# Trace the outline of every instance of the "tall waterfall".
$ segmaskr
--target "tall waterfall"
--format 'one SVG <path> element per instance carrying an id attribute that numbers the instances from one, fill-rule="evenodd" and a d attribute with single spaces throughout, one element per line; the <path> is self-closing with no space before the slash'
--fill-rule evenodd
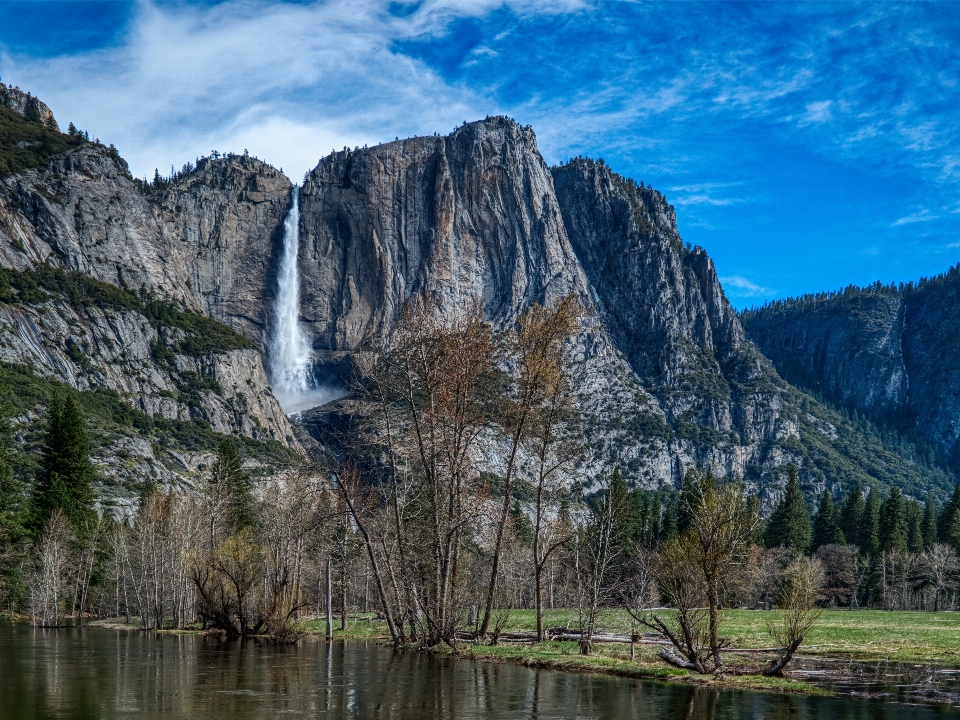
<path id="1" fill-rule="evenodd" d="M 271 383 L 274 393 L 284 410 L 289 414 L 322 404 L 341 394 L 329 388 L 314 386 L 311 347 L 309 339 L 299 322 L 300 297 L 298 260 L 299 238 L 299 188 L 295 184 L 292 191 L 292 206 L 284 221 L 283 251 L 278 272 L 278 286 L 274 309 L 273 330 L 269 350 Z"/>

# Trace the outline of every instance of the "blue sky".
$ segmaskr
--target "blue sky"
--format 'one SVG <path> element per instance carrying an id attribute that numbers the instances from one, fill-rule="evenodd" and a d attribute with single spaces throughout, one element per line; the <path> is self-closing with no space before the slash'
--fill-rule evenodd
<path id="1" fill-rule="evenodd" d="M 604 158 L 615 170 L 659 188 L 676 207 L 681 236 L 712 254 L 730 300 L 740 308 L 779 297 L 873 282 L 905 281 L 942 272 L 960 258 L 960 3 L 744 3 L 437 0 L 394 2 L 375 0 L 281 3 L 241 0 L 220 3 L 0 2 L 0 77 L 48 101 L 62 125 L 71 120 L 105 142 L 114 142 L 139 176 L 211 152 L 247 149 L 298 178 L 331 149 L 453 129 L 458 123 L 502 112 L 536 128 L 541 152 L 550 164 L 580 154 Z"/>

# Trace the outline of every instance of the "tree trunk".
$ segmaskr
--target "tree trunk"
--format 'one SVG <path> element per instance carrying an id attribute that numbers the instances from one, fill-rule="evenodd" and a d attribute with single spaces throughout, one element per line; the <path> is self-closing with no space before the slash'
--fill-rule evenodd
<path id="1" fill-rule="evenodd" d="M 331 561 L 329 558 L 326 562 L 326 639 L 331 640 L 333 636 L 333 620 L 332 597 Z"/>

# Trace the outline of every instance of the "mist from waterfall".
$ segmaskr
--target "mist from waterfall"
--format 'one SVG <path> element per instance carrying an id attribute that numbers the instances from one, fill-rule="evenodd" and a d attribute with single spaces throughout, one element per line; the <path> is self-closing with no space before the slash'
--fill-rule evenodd
<path id="1" fill-rule="evenodd" d="M 299 321 L 300 295 L 300 283 L 298 263 L 299 237 L 299 188 L 294 184 L 292 192 L 292 206 L 284 221 L 283 249 L 277 277 L 278 286 L 274 309 L 273 330 L 269 349 L 271 385 L 275 396 L 286 413 L 291 414 L 324 404 L 342 395 L 337 389 L 315 385 L 313 374 L 313 364 L 310 340 Z"/>

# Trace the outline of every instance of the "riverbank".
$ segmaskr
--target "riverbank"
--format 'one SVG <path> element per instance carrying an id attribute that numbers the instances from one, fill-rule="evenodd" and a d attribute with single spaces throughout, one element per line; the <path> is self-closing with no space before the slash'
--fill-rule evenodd
<path id="1" fill-rule="evenodd" d="M 628 643 L 595 642 L 592 656 L 581 656 L 574 641 L 524 642 L 500 642 L 497 646 L 460 641 L 457 656 L 495 663 L 505 663 L 570 672 L 603 674 L 719 688 L 734 688 L 809 695 L 830 695 L 837 691 L 869 697 L 899 697 L 903 700 L 955 704 L 960 698 L 955 668 L 960 666 L 960 613 L 891 612 L 874 610 L 826 610 L 783 678 L 731 674 L 703 676 L 668 666 L 657 656 L 662 646 L 649 635 L 631 649 Z M 773 656 L 756 651 L 772 645 L 765 628 L 771 612 L 732 610 L 725 613 L 724 633 L 734 650 L 724 653 L 728 667 L 757 668 Z M 339 617 L 334 621 L 334 639 L 390 642 L 386 625 L 372 614 L 350 616 L 347 631 L 341 631 Z M 633 629 L 632 619 L 623 611 L 611 610 L 601 613 L 597 633 L 629 635 Z M 534 611 L 513 610 L 504 633 L 530 633 L 535 627 Z M 575 610 L 552 610 L 545 615 L 548 627 L 575 627 L 577 620 Z M 88 625 L 117 630 L 138 630 L 138 625 L 117 619 L 89 620 Z M 310 636 L 321 637 L 326 633 L 323 617 L 305 620 L 301 628 Z M 433 650 L 438 655 L 454 655 L 446 645 Z M 163 633 L 200 633 L 200 629 L 180 629 Z M 906 699 L 904 688 L 913 688 Z"/>
<path id="2" fill-rule="evenodd" d="M 805 642 L 793 667 L 804 665 L 804 671 L 788 669 L 785 678 L 744 675 L 702 676 L 668 666 L 657 656 L 662 645 L 647 643 L 634 644 L 632 661 L 628 643 L 596 643 L 591 657 L 580 656 L 576 642 L 564 641 L 512 643 L 502 642 L 496 646 L 460 642 L 458 656 L 485 661 L 577 672 L 590 672 L 724 688 L 736 688 L 817 695 L 833 694 L 825 685 L 842 682 L 843 666 L 852 663 L 893 664 L 942 669 L 960 666 L 960 613 L 891 612 L 876 610 L 826 610 Z M 724 633 L 733 648 L 746 651 L 768 648 L 772 644 L 766 629 L 770 611 L 731 610 L 725 613 Z M 389 640 L 385 624 L 369 617 L 350 619 L 347 632 L 339 631 L 339 619 L 335 623 L 334 638 Z M 609 610 L 600 615 L 598 633 L 631 634 L 633 621 L 625 611 Z M 535 630 L 535 613 L 526 609 L 513 611 L 504 632 L 519 633 Z M 727 652 L 728 666 L 756 667 L 771 655 L 753 652 Z M 576 612 L 569 610 L 551 610 L 546 615 L 547 626 L 576 626 Z M 323 619 L 307 621 L 306 628 L 309 633 L 323 635 L 325 628 Z M 813 684 L 809 668 L 819 663 L 830 669 Z M 446 646 L 436 649 L 439 654 L 453 654 Z"/>

